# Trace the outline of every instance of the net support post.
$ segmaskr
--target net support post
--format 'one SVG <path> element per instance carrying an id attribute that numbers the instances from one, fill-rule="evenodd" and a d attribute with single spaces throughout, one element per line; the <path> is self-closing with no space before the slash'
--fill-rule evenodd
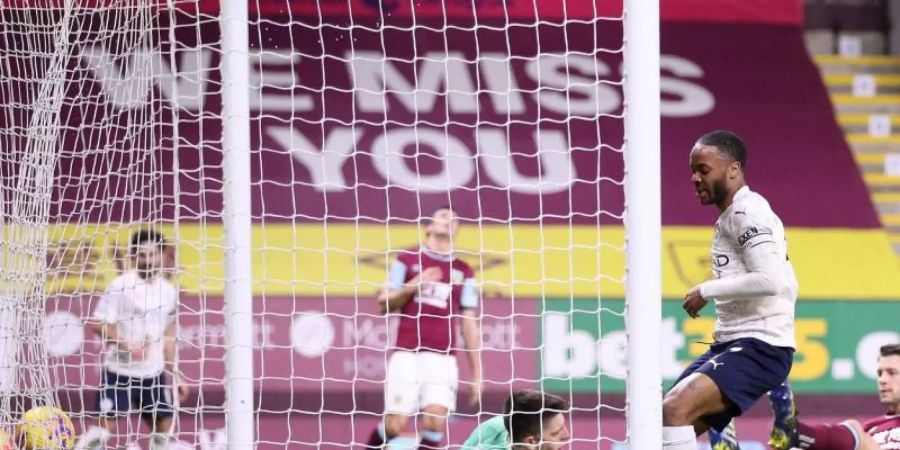
<path id="1" fill-rule="evenodd" d="M 626 325 L 628 334 L 627 417 L 627 430 L 630 450 L 658 450 L 662 448 L 662 414 L 661 339 L 661 247 L 660 95 L 659 1 L 626 0 L 624 21 L 625 113 L 625 128 L 626 270 L 626 298 L 627 302 Z"/>
<path id="2" fill-rule="evenodd" d="M 248 7 L 246 2 L 221 0 L 219 20 L 222 46 L 221 75 L 222 81 L 224 214 L 223 219 L 225 254 L 225 302 L 226 350 L 225 358 L 226 420 L 227 450 L 249 450 L 254 448 L 254 402 L 252 314 L 252 244 L 250 156 L 249 64 L 249 34 Z"/>

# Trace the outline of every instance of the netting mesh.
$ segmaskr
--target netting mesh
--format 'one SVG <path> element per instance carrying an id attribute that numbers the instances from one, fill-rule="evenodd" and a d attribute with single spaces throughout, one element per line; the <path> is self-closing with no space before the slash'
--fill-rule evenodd
<path id="1" fill-rule="evenodd" d="M 435 209 L 449 204 L 462 220 L 454 254 L 473 267 L 478 288 L 479 346 L 485 392 L 480 402 L 469 404 L 467 394 L 473 383 L 467 347 L 458 338 L 459 400 L 442 442 L 458 446 L 477 422 L 497 413 L 512 390 L 529 387 L 558 393 L 575 405 L 569 417 L 573 448 L 607 448 L 624 439 L 623 254 L 621 16 L 591 6 L 527 2 L 474 7 L 462 2 L 250 2 L 250 61 L 256 441 L 259 448 L 344 448 L 365 443 L 383 414 L 386 363 L 395 346 L 397 314 L 380 316 L 375 299 L 396 256 L 422 246 L 428 218 Z M 79 433 L 96 423 L 101 365 L 101 340 L 83 325 L 114 276 L 134 268 L 126 244 L 133 230 L 151 227 L 164 232 L 169 243 L 163 276 L 179 288 L 177 370 L 192 392 L 181 404 L 171 446 L 210 448 L 224 445 L 223 213 L 222 118 L 221 33 L 217 13 L 208 3 L 138 1 L 81 2 L 72 0 L 3 8 L 0 48 L 2 195 L 0 199 L 5 397 L 3 424 L 13 424 L 30 402 L 61 404 L 75 419 Z M 121 420 L 117 445 L 149 445 L 134 416 Z M 423 431 L 422 414 L 416 414 L 393 447 L 413 446 Z"/>

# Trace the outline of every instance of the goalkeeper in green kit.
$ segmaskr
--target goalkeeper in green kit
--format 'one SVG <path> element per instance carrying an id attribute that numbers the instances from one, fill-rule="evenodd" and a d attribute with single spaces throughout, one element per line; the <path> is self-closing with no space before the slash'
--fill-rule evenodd
<path id="1" fill-rule="evenodd" d="M 570 438 L 565 416 L 569 406 L 567 401 L 554 395 L 535 390 L 521 390 L 513 393 L 507 401 L 504 408 L 504 414 L 485 421 L 478 426 L 462 446 L 460 450 L 522 450 L 526 449 L 543 450 L 556 450 L 565 446 Z"/>

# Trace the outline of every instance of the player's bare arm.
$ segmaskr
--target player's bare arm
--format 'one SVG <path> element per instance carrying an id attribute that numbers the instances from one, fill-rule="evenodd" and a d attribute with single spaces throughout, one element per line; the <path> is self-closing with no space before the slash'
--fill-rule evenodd
<path id="1" fill-rule="evenodd" d="M 142 359 L 144 352 L 144 347 L 139 345 L 134 345 L 119 336 L 118 330 L 115 324 L 111 324 L 104 321 L 94 320 L 89 319 L 86 324 L 91 331 L 101 338 L 103 342 L 117 346 L 120 349 L 129 353 L 136 359 Z"/>
<path id="2" fill-rule="evenodd" d="M 164 345 L 164 355 L 166 363 L 166 369 L 172 373 L 174 386 L 177 391 L 179 401 L 185 401 L 189 393 L 189 387 L 182 379 L 176 369 L 176 325 L 172 322 L 166 329 L 164 336 L 165 340 Z"/>
<path id="3" fill-rule="evenodd" d="M 469 365 L 472 371 L 471 389 L 469 401 L 471 405 L 478 405 L 480 401 L 483 390 L 483 385 L 481 351 L 481 341 L 480 343 L 481 330 L 480 323 L 477 311 L 473 309 L 467 309 L 463 311 L 461 319 L 461 330 L 465 346 L 467 351 L 466 354 Z"/>

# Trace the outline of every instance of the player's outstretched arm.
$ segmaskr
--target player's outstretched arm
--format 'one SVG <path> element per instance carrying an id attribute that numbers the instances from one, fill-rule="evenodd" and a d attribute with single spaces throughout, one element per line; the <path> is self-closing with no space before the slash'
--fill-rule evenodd
<path id="1" fill-rule="evenodd" d="M 175 366 L 177 346 L 176 343 L 176 327 L 174 321 L 165 329 L 164 354 L 166 367 L 172 374 L 174 386 L 180 402 L 186 401 L 189 392 L 189 387 L 182 379 Z"/>
<path id="2" fill-rule="evenodd" d="M 825 424 L 809 425 L 802 422 L 799 425 L 798 436 L 786 447 L 804 450 L 881 450 L 879 444 L 866 432 L 861 424 L 855 420 L 848 420 L 837 424 Z M 777 450 L 785 450 L 780 446 L 772 446 Z"/>
<path id="3" fill-rule="evenodd" d="M 399 289 L 384 288 L 379 293 L 377 299 L 380 314 L 385 314 L 399 310 L 411 299 L 415 292 L 415 288 L 408 288 L 405 286 Z"/>
<path id="4" fill-rule="evenodd" d="M 481 330 L 477 310 L 473 309 L 464 309 L 461 320 L 461 329 L 464 342 L 467 351 L 466 353 L 469 364 L 472 371 L 472 385 L 470 397 L 470 404 L 477 405 L 480 401 L 483 388 L 483 378 L 481 354 Z"/>

